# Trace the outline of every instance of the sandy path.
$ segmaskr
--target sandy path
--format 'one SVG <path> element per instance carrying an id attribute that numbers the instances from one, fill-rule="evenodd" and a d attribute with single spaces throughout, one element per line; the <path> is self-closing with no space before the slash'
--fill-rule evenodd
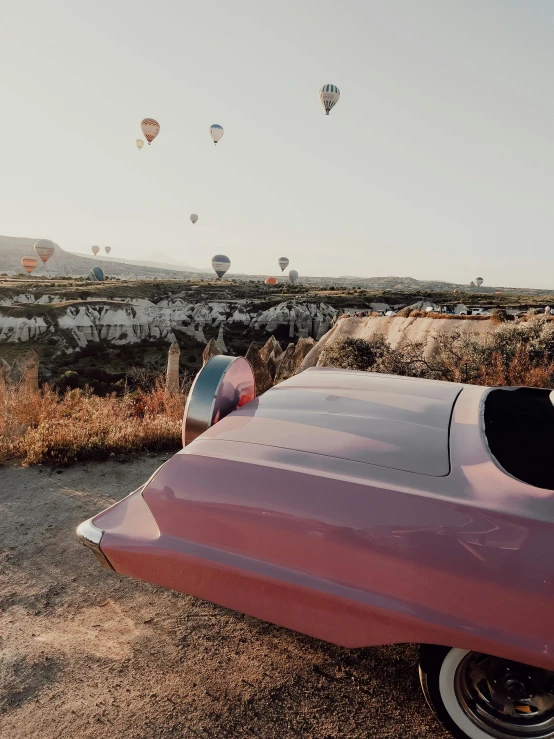
<path id="1" fill-rule="evenodd" d="M 234 613 L 193 598 L 134 581 L 104 570 L 74 536 L 75 525 L 140 486 L 165 458 L 157 456 L 126 464 L 114 462 L 80 465 L 59 472 L 40 467 L 25 469 L 0 468 L 0 736 L 13 738 L 114 737 L 121 739 L 250 737 L 260 739 L 303 737 L 318 739 L 371 737 L 432 739 L 444 736 L 427 710 L 418 686 L 415 647 L 393 647 L 348 651 Z"/>

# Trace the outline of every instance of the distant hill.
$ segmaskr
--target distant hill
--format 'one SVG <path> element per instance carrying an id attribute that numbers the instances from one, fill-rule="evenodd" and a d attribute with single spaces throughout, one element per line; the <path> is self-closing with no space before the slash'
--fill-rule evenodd
<path id="1" fill-rule="evenodd" d="M 106 275 L 126 279 L 213 279 L 213 274 L 209 269 L 203 270 L 178 262 L 161 253 L 151 254 L 156 259 L 130 260 L 100 254 L 96 257 L 67 251 L 56 245 L 56 251 L 46 265 L 40 263 L 33 276 L 87 276 L 92 266 L 100 263 Z M 503 287 L 484 285 L 479 288 L 472 288 L 468 285 L 436 280 L 420 280 L 410 277 L 389 276 L 381 277 L 343 276 L 337 278 L 300 275 L 300 284 L 323 288 L 334 287 L 339 289 L 360 287 L 367 290 L 425 294 L 432 291 L 445 292 L 456 290 L 461 292 L 493 294 L 497 291 L 514 295 L 530 295 L 553 294 L 553 289 L 538 289 Z M 34 255 L 35 238 L 0 236 L 0 273 L 17 274 L 23 273 L 20 261 L 22 257 Z M 249 275 L 230 271 L 224 281 L 235 280 L 264 281 L 268 274 Z M 277 276 L 278 282 L 288 282 L 288 274 Z"/>
<path id="2" fill-rule="evenodd" d="M 101 263 L 103 271 L 109 276 L 125 278 L 161 278 L 165 277 L 174 278 L 188 278 L 199 274 L 197 270 L 183 268 L 179 269 L 172 265 L 165 265 L 155 266 L 135 261 L 126 261 L 118 258 L 87 256 L 66 251 L 57 245 L 55 252 L 45 265 L 40 262 L 33 275 L 38 276 L 58 275 L 63 276 L 86 276 L 94 265 Z M 0 235 L 0 273 L 23 273 L 20 261 L 23 256 L 35 256 L 33 248 L 37 238 L 12 237 Z"/>
<path id="3" fill-rule="evenodd" d="M 209 270 L 200 270 L 187 264 L 170 261 L 164 261 L 164 258 L 155 260 L 144 259 L 134 260 L 115 257 L 101 252 L 97 257 L 90 257 L 102 262 L 111 261 L 117 263 L 131 265 L 141 267 L 152 267 L 156 269 L 161 269 L 165 271 L 184 271 L 199 274 L 203 272 L 207 273 Z M 79 256 L 88 256 L 81 253 L 71 252 L 72 255 Z M 165 257 L 160 254 L 159 257 Z"/>

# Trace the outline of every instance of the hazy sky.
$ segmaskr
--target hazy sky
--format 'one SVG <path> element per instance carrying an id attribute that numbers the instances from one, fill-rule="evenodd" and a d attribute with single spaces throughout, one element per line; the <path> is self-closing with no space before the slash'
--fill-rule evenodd
<path id="1" fill-rule="evenodd" d="M 86 251 L 93 244 L 113 246 L 112 256 L 137 258 L 159 252 L 203 268 L 218 251 L 232 258 L 232 271 L 277 273 L 277 258 L 284 254 L 301 274 L 378 276 L 398 275 L 466 282 L 479 274 L 492 284 L 554 287 L 554 4 L 553 0 L 213 0 L 207 2 L 180 0 L 75 0 L 0 0 L 0 95 L 3 129 L 0 151 L 0 234 L 51 238 L 66 250 Z M 162 124 L 159 137 L 139 153 L 135 146 L 143 117 L 154 117 Z M 327 118 L 316 94 L 323 83 L 335 83 L 341 90 L 340 102 Z M 224 125 L 225 136 L 215 148 L 207 131 L 212 122 Z M 188 221 L 191 211 L 200 215 L 195 227 Z"/>

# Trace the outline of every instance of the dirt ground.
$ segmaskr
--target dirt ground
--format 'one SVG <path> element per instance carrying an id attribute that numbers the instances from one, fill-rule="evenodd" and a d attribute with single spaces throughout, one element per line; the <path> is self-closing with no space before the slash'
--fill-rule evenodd
<path id="1" fill-rule="evenodd" d="M 64 470 L 0 468 L 0 736 L 8 738 L 115 737 L 119 739 L 220 738 L 287 739 L 294 736 L 312 739 L 379 737 L 385 739 L 442 739 L 446 738 L 425 706 L 418 683 L 416 647 L 402 646 L 347 651 L 192 598 L 127 579 L 102 568 L 73 535 L 76 525 L 141 485 L 166 457 L 152 456 L 125 464 L 114 462 L 79 465 Z"/>

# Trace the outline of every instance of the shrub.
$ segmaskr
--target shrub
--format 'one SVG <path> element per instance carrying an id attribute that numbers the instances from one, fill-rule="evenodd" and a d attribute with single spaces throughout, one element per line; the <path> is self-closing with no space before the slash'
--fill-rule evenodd
<path id="1" fill-rule="evenodd" d="M 80 460 L 105 459 L 112 455 L 127 455 L 149 451 L 177 450 L 180 446 L 181 427 L 185 398 L 184 393 L 168 394 L 159 381 L 149 392 L 140 390 L 120 396 L 113 394 L 100 398 L 88 389 L 72 389 L 62 393 L 48 386 L 35 393 L 22 386 L 15 388 L 0 387 L 0 462 L 19 460 L 24 464 L 38 463 L 64 465 Z"/>
<path id="2" fill-rule="evenodd" d="M 348 338 L 338 344 L 326 345 L 319 359 L 322 365 L 435 379 L 481 385 L 506 386 L 523 385 L 537 387 L 554 388 L 554 324 L 550 322 L 535 321 L 523 324 L 508 322 L 482 340 L 471 336 L 463 336 L 459 333 L 438 334 L 431 358 L 425 355 L 425 342 L 404 341 L 393 349 L 383 336 L 378 336 L 370 341 Z"/>
<path id="3" fill-rule="evenodd" d="M 501 308 L 495 308 L 491 313 L 490 319 L 494 324 L 502 323 L 508 320 L 508 315 L 505 309 Z"/>

